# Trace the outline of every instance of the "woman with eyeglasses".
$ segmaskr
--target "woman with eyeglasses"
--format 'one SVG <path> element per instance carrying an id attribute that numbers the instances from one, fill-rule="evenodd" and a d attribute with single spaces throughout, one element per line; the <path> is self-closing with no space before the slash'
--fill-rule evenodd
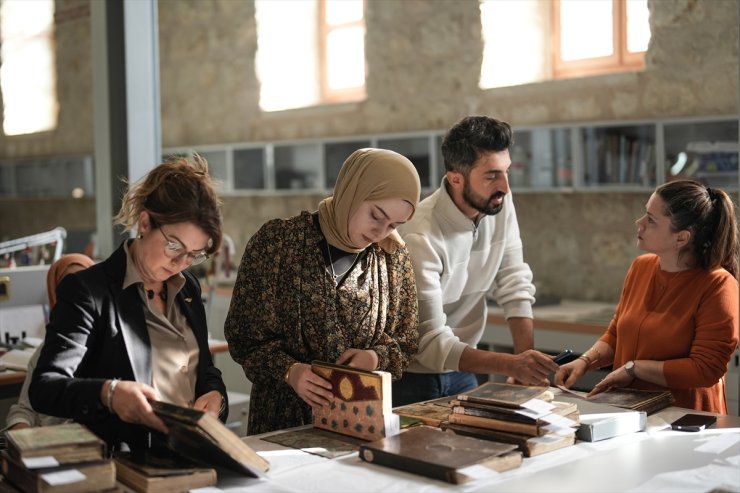
<path id="1" fill-rule="evenodd" d="M 43 347 L 29 390 L 30 403 L 37 412 L 73 419 L 87 426 L 107 442 L 112 450 L 123 448 L 137 449 L 150 447 L 163 437 L 151 431 L 166 433 L 168 428 L 152 411 L 149 400 L 160 400 L 205 411 L 225 420 L 227 412 L 226 390 L 219 370 L 214 366 L 208 345 L 208 333 L 200 286 L 195 276 L 186 269 L 205 260 L 219 248 L 222 238 L 222 222 L 220 204 L 204 159 L 197 156 L 170 158 L 129 187 L 115 220 L 126 231 L 137 230 L 136 237 L 127 240 L 107 259 L 82 272 L 64 277 L 57 291 L 57 303 L 51 312 Z"/>

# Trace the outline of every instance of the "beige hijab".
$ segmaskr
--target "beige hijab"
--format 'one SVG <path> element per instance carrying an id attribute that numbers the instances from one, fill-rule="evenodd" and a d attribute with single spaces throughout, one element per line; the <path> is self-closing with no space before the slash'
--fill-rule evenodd
<path id="1" fill-rule="evenodd" d="M 412 163 L 405 157 L 395 152 L 383 149 L 365 148 L 353 152 L 344 163 L 337 178 L 333 195 L 320 202 L 318 211 L 321 229 L 329 244 L 348 252 L 359 252 L 363 250 L 351 243 L 348 230 L 351 217 L 363 202 L 370 200 L 379 200 L 393 198 L 400 198 L 410 203 L 415 211 L 420 197 L 420 182 L 418 174 Z M 379 246 L 391 254 L 400 246 L 405 245 L 399 234 L 395 231 L 380 242 Z"/>

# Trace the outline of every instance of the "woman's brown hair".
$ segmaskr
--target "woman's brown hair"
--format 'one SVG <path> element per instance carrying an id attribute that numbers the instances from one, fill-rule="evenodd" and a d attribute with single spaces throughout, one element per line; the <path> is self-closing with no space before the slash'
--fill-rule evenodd
<path id="1" fill-rule="evenodd" d="M 123 226 L 126 231 L 133 230 L 142 212 L 148 211 L 154 229 L 163 225 L 187 222 L 193 223 L 204 231 L 210 239 L 206 252 L 210 255 L 219 250 L 222 240 L 222 225 L 221 202 L 215 191 L 213 181 L 208 172 L 208 164 L 205 158 L 196 153 L 190 156 L 172 156 L 166 159 L 142 178 L 129 186 L 122 199 L 121 209 L 114 218 L 115 223 Z"/>

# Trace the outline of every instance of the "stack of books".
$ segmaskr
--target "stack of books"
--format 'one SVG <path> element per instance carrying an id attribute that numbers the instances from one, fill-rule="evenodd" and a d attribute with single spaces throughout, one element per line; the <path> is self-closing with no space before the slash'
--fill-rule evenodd
<path id="1" fill-rule="evenodd" d="M 575 444 L 575 433 L 580 421 L 578 407 L 573 403 L 554 401 L 552 392 L 546 387 L 515 385 L 495 382 L 487 382 L 477 388 L 459 395 L 451 401 L 452 410 L 446 423 L 441 424 L 441 428 L 463 435 L 504 443 L 515 444 L 527 458 Z"/>
<path id="2" fill-rule="evenodd" d="M 68 423 L 58 425 L 6 431 L 7 450 L 2 451 L 2 472 L 7 481 L 22 491 L 36 493 L 82 493 L 111 490 L 115 489 L 116 471 L 114 463 L 107 455 L 105 443 L 85 427 L 76 423 Z"/>

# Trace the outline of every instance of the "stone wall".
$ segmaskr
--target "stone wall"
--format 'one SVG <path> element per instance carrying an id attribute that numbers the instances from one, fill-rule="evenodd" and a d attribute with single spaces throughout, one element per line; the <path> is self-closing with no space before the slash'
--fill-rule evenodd
<path id="1" fill-rule="evenodd" d="M 736 0 L 649 0 L 652 35 L 644 72 L 546 82 L 488 90 L 478 88 L 482 50 L 478 0 L 370 0 L 366 8 L 367 100 L 359 103 L 334 105 L 264 114 L 259 111 L 254 59 L 257 45 L 253 2 L 245 0 L 159 0 L 162 119 L 162 143 L 166 147 L 249 141 L 292 139 L 446 128 L 464 114 L 487 114 L 521 125 L 738 114 L 738 8 Z M 516 201 L 527 261 L 532 265 L 541 294 L 606 301 L 616 301 L 629 261 L 638 253 L 634 245 L 634 223 L 650 193 L 517 193 Z M 60 106 L 59 126 L 55 131 L 31 136 L 0 138 L 0 158 L 93 152 L 89 8 L 87 0 L 57 0 L 57 57 Z M 88 231 L 95 228 L 95 212 L 91 201 L 0 201 L 0 238 L 18 237 L 62 225 Z M 314 195 L 236 196 L 224 197 L 225 230 L 234 237 L 239 255 L 249 237 L 269 218 L 290 216 L 303 209 L 314 209 L 321 196 Z"/>

